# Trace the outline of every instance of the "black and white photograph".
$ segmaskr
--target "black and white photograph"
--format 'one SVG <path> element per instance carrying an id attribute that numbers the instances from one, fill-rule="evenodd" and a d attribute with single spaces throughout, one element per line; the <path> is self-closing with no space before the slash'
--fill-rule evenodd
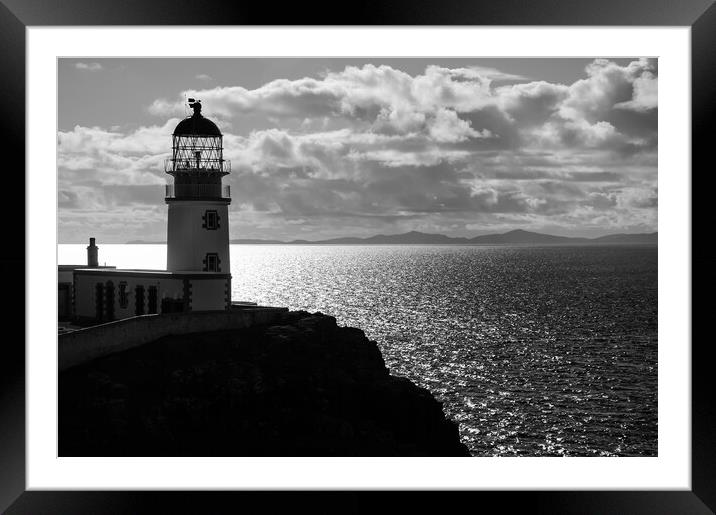
<path id="1" fill-rule="evenodd" d="M 580 58 L 62 58 L 58 60 L 57 192 L 59 381 L 58 386 L 58 456 L 301 456 L 658 457 L 657 221 L 658 57 Z"/>

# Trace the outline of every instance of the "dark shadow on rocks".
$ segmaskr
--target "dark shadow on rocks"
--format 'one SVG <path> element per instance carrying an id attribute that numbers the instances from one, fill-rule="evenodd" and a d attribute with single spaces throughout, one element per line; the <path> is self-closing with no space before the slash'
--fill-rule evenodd
<path id="1" fill-rule="evenodd" d="M 283 324 L 240 330 L 167 337 L 138 348 L 111 355 L 59 373 L 59 456 L 470 456 L 466 447 L 459 442 L 458 427 L 444 416 L 441 404 L 426 390 L 403 378 L 390 376 L 376 343 L 367 339 L 360 329 L 338 327 L 334 318 L 318 313 L 290 312 Z"/>

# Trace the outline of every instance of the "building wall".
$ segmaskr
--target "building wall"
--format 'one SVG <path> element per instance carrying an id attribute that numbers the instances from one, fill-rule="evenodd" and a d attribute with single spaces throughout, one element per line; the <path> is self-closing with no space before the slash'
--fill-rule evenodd
<path id="1" fill-rule="evenodd" d="M 230 298 L 226 297 L 230 290 L 230 279 L 206 279 L 202 280 L 190 280 L 191 290 L 191 311 L 223 310 L 230 307 Z"/>
<path id="2" fill-rule="evenodd" d="M 75 315 L 80 318 L 96 318 L 97 312 L 97 283 L 103 283 L 103 305 L 104 319 L 108 319 L 106 314 L 107 310 L 106 286 L 108 281 L 111 281 L 114 288 L 114 299 L 113 320 L 136 316 L 137 312 L 137 305 L 139 301 L 142 314 L 149 314 L 149 287 L 154 286 L 157 290 L 157 313 L 161 312 L 161 303 L 163 298 L 184 299 L 184 280 L 170 276 L 166 278 L 160 278 L 139 274 L 135 276 L 122 274 L 90 274 L 76 273 L 75 278 L 74 290 L 75 308 Z M 126 285 L 126 302 L 122 302 L 121 289 L 122 282 Z M 143 299 L 137 297 L 136 286 L 142 286 L 144 292 Z"/>
<path id="3" fill-rule="evenodd" d="M 98 319 L 97 314 L 98 310 L 97 283 L 102 284 L 102 295 L 101 299 L 102 321 L 118 320 L 143 314 L 150 314 L 150 287 L 156 287 L 156 313 L 162 313 L 162 299 L 168 298 L 183 302 L 183 311 L 200 311 L 225 310 L 230 307 L 230 278 L 224 275 L 217 277 L 210 275 L 189 275 L 185 277 L 181 274 L 154 274 L 125 272 L 119 273 L 104 273 L 96 271 L 76 271 L 74 278 L 74 294 L 75 316 L 82 319 Z M 113 309 L 108 309 L 107 284 L 110 280 L 113 288 Z M 137 286 L 143 287 L 143 295 L 138 295 Z M 122 295 L 122 284 L 124 284 L 126 294 Z M 138 304 L 141 308 L 137 311 Z"/>
<path id="4" fill-rule="evenodd" d="M 230 273 L 228 205 L 227 201 L 203 201 L 169 200 L 168 205 L 167 269 L 171 271 L 205 271 L 205 261 L 207 253 L 218 253 L 220 273 Z M 216 211 L 218 216 L 218 228 L 210 229 L 206 227 L 206 211 Z"/>
<path id="5" fill-rule="evenodd" d="M 62 269 L 58 269 L 58 283 L 72 283 L 73 279 L 74 269 L 64 270 Z"/>
<path id="6" fill-rule="evenodd" d="M 72 282 L 63 282 L 58 284 L 58 320 L 71 320 L 73 311 L 72 302 Z"/>
<path id="7" fill-rule="evenodd" d="M 65 321 L 73 319 L 74 310 L 73 306 L 74 300 L 73 298 L 74 294 L 74 272 L 78 269 L 86 269 L 90 268 L 88 265 L 58 265 L 58 319 Z M 91 268 L 103 269 L 117 269 L 113 266 L 100 266 Z"/>
<path id="8" fill-rule="evenodd" d="M 165 336 L 201 332 L 238 329 L 264 324 L 281 322 L 289 309 L 265 307 L 267 308 L 249 308 L 219 312 L 200 312 L 184 314 L 147 315 L 103 324 L 59 335 L 59 369 L 63 370 L 96 358 L 138 346 Z"/>

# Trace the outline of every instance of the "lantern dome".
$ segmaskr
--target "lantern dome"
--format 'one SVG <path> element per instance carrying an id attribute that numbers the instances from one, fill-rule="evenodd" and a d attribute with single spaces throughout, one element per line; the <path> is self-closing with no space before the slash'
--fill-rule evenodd
<path id="1" fill-rule="evenodd" d="M 222 136 L 222 135 L 218 127 L 214 122 L 203 116 L 199 113 L 195 113 L 195 114 L 179 122 L 173 133 L 175 136 L 188 135 L 215 136 Z"/>
<path id="2" fill-rule="evenodd" d="M 190 135 L 193 136 L 222 136 L 221 132 L 216 124 L 201 114 L 201 101 L 190 98 L 189 105 L 194 111 L 193 115 L 179 122 L 173 133 L 174 136 Z"/>

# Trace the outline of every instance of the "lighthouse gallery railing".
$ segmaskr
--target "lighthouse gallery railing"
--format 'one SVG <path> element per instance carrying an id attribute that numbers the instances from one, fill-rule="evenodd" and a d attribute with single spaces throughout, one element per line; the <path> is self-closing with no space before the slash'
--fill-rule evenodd
<path id="1" fill-rule="evenodd" d="M 230 199 L 230 186 L 218 184 L 167 184 L 165 187 L 165 197 L 171 199 L 211 198 Z"/>
<path id="2" fill-rule="evenodd" d="M 218 172 L 226 174 L 231 173 L 231 161 L 223 159 L 211 159 L 207 158 L 191 159 L 180 159 L 166 158 L 164 162 L 164 169 L 166 173 L 187 172 Z"/>

